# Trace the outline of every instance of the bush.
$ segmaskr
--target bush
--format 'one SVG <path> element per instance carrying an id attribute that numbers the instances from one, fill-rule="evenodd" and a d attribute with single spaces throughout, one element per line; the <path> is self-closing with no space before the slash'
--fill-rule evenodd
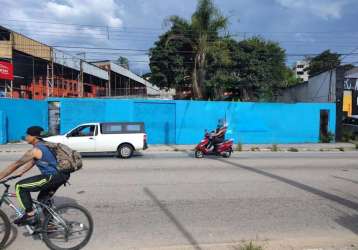
<path id="1" fill-rule="evenodd" d="M 339 151 L 344 152 L 346 150 L 342 147 L 337 148 Z"/>
<path id="2" fill-rule="evenodd" d="M 287 150 L 290 152 L 298 152 L 300 151 L 296 148 L 295 148 L 292 147 Z"/>
<path id="3" fill-rule="evenodd" d="M 243 147 L 242 149 L 242 144 L 239 142 L 237 146 L 237 151 L 242 151 Z"/>
<path id="4" fill-rule="evenodd" d="M 271 150 L 273 152 L 277 152 L 278 150 L 278 146 L 275 144 L 273 144 Z"/>
<path id="5" fill-rule="evenodd" d="M 251 150 L 252 151 L 256 152 L 254 151 L 260 151 L 260 148 L 258 147 L 252 147 Z"/>
<path id="6" fill-rule="evenodd" d="M 349 142 L 350 140 L 354 140 L 355 138 L 355 137 L 352 131 L 351 131 L 347 129 L 343 129 L 342 132 L 342 141 L 345 142 Z"/>
<path id="7" fill-rule="evenodd" d="M 330 132 L 329 131 L 327 135 L 323 135 L 321 132 L 320 137 L 320 142 L 323 143 L 329 143 L 333 141 L 334 141 L 335 137 L 336 136 L 332 133 Z"/>
<path id="8" fill-rule="evenodd" d="M 258 246 L 254 245 L 251 241 L 250 243 L 245 245 L 241 247 L 240 246 L 240 250 L 262 250 L 264 249 L 260 246 Z"/>
<path id="9" fill-rule="evenodd" d="M 358 143 L 355 143 L 355 147 L 358 151 Z"/>

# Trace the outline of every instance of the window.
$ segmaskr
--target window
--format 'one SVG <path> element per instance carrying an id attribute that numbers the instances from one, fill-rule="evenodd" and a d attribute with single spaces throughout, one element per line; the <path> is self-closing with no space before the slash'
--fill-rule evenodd
<path id="1" fill-rule="evenodd" d="M 142 131 L 141 126 L 140 124 L 128 124 L 127 127 L 127 132 L 140 132 Z"/>
<path id="2" fill-rule="evenodd" d="M 95 131 L 95 125 L 84 125 L 86 126 L 81 126 L 72 131 L 69 135 L 71 137 L 78 137 L 89 136 L 93 136 Z"/>
<path id="3" fill-rule="evenodd" d="M 112 134 L 121 133 L 122 131 L 122 125 L 120 124 L 102 124 L 101 126 L 101 130 L 102 134 Z"/>
<path id="4" fill-rule="evenodd" d="M 121 123 L 117 122 L 119 123 L 105 123 L 101 124 L 101 133 L 104 134 L 113 134 L 132 133 L 144 133 L 144 124 L 142 123 Z"/>

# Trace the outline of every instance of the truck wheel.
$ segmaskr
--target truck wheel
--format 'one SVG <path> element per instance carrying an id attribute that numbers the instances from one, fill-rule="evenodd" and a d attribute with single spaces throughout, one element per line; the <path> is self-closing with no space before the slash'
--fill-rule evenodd
<path id="1" fill-rule="evenodd" d="M 118 157 L 125 159 L 131 158 L 133 154 L 134 150 L 132 146 L 128 144 L 124 144 L 120 146 L 119 147 L 117 151 L 118 153 Z"/>

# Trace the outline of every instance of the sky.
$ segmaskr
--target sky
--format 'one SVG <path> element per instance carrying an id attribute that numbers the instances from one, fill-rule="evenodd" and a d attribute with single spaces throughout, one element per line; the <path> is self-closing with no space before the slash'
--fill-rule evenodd
<path id="1" fill-rule="evenodd" d="M 109 59 L 113 60 L 121 56 L 127 57 L 130 62 L 130 68 L 139 75 L 149 71 L 148 62 L 148 50 L 153 46 L 159 35 L 165 32 L 168 28 L 165 21 L 170 15 L 177 15 L 189 19 L 196 8 L 197 0 L 40 0 L 0 0 L 1 5 L 0 14 L 0 25 L 7 27 L 49 45 L 56 46 L 60 49 L 85 58 L 90 61 Z M 316 54 L 328 49 L 341 54 L 349 54 L 343 56 L 343 62 L 358 62 L 358 0 L 213 0 L 224 15 L 230 17 L 228 31 L 235 39 L 240 40 L 254 36 L 259 36 L 277 42 L 287 51 L 287 64 L 291 65 L 297 60 L 302 59 L 304 55 Z"/>

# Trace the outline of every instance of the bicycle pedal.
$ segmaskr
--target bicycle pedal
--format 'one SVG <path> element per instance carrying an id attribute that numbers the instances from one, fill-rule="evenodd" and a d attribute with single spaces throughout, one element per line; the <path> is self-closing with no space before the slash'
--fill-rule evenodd
<path id="1" fill-rule="evenodd" d="M 33 235 L 35 231 L 30 225 L 26 225 L 25 227 L 30 235 Z"/>

